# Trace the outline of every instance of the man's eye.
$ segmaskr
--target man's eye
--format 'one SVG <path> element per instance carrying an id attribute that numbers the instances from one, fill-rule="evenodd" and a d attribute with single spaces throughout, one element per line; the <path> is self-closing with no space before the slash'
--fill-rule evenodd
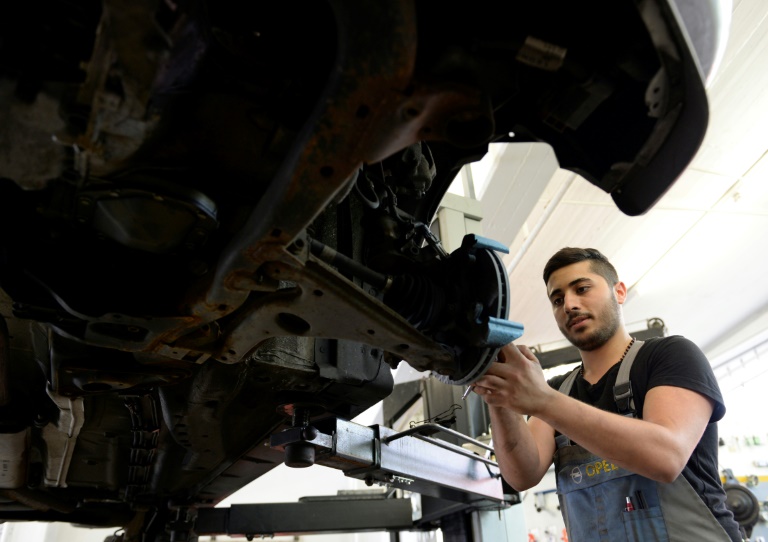
<path id="1" fill-rule="evenodd" d="M 589 290 L 589 287 L 587 286 L 582 286 L 577 288 L 577 293 L 584 293 Z"/>
<path id="2" fill-rule="evenodd" d="M 563 300 L 563 298 L 556 298 L 552 300 L 552 303 L 554 306 L 558 306 L 562 304 Z"/>

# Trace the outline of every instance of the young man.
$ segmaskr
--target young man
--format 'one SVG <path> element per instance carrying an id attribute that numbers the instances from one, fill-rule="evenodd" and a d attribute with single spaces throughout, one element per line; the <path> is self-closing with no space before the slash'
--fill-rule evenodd
<path id="1" fill-rule="evenodd" d="M 712 368 L 700 349 L 684 337 L 674 336 L 639 343 L 625 330 L 621 308 L 628 291 L 605 256 L 595 249 L 563 248 L 545 265 L 544 278 L 555 319 L 562 333 L 581 353 L 582 365 L 569 374 L 546 381 L 535 356 L 524 346 L 506 345 L 500 352 L 499 359 L 473 387 L 489 406 L 495 451 L 504 479 L 520 492 L 539 483 L 554 459 L 558 494 L 570 541 L 742 541 L 738 525 L 727 507 L 718 472 L 718 440 L 716 423 L 726 412 Z M 628 386 L 615 386 L 623 359 L 632 360 Z M 630 387 L 633 405 L 624 392 Z"/>

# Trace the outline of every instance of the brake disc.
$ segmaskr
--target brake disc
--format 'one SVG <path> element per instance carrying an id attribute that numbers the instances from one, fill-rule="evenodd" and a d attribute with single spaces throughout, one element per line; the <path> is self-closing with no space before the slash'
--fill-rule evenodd
<path id="1" fill-rule="evenodd" d="M 454 263 L 452 271 L 461 288 L 464 300 L 464 319 L 458 318 L 458 325 L 467 326 L 469 330 L 454 330 L 456 335 L 464 335 L 466 344 L 453 347 L 456 359 L 456 367 L 452 374 L 442 374 L 432 371 L 433 376 L 442 382 L 455 385 L 466 385 L 482 377 L 496 359 L 501 347 L 523 335 L 523 325 L 508 320 L 510 305 L 509 282 L 505 266 L 497 252 L 509 253 L 503 244 L 472 234 L 465 237 L 460 248 L 453 252 L 450 258 Z M 458 331 L 469 331 L 462 334 Z"/>

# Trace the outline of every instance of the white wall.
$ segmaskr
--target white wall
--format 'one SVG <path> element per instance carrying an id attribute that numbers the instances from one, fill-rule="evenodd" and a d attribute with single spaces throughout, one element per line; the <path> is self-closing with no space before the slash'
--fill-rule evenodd
<path id="1" fill-rule="evenodd" d="M 0 542 L 103 542 L 106 537 L 114 533 L 116 529 L 112 528 L 106 529 L 93 529 L 76 527 L 72 525 L 64 523 L 18 522 L 10 522 L 2 525 L 2 530 L 0 536 Z"/>
<path id="2" fill-rule="evenodd" d="M 554 470 L 552 466 L 540 483 L 523 494 L 523 513 L 525 521 L 525 526 L 531 542 L 558 542 L 564 539 L 563 535 L 565 527 L 559 507 L 558 499 L 555 491 L 555 479 Z"/>

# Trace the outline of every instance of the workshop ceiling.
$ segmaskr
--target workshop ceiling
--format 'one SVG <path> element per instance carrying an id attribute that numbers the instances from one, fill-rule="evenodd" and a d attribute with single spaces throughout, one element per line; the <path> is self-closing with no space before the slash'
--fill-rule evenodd
<path id="1" fill-rule="evenodd" d="M 766 339 L 768 324 L 768 147 L 768 4 L 765 0 L 734 0 L 726 51 L 719 68 L 709 82 L 710 118 L 707 135 L 696 158 L 667 194 L 647 214 L 633 218 L 619 212 L 610 196 L 575 174 L 559 169 L 551 149 L 545 144 L 496 145 L 486 158 L 471 169 L 484 212 L 483 234 L 510 246 L 510 253 L 504 259 L 509 272 L 512 302 L 509 319 L 525 324 L 525 334 L 517 343 L 537 345 L 543 350 L 562 345 L 562 338 L 553 320 L 541 275 L 546 260 L 564 246 L 597 247 L 612 260 L 630 291 L 623 313 L 630 330 L 645 327 L 646 320 L 657 317 L 664 321 L 670 334 L 683 334 L 698 343 L 714 363 Z"/>

